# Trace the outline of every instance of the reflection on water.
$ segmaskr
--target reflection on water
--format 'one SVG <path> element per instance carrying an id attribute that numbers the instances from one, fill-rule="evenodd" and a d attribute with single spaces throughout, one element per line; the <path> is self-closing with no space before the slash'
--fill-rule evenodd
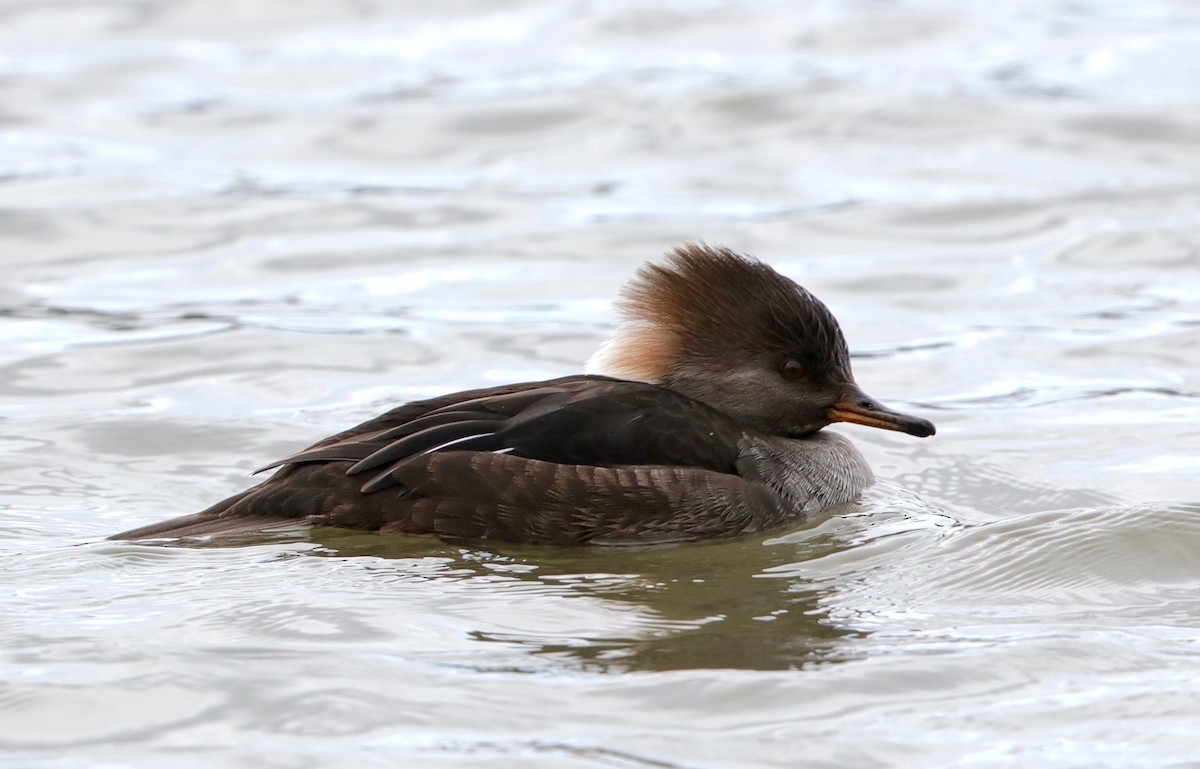
<path id="1" fill-rule="evenodd" d="M 835 551 L 839 546 L 830 535 L 814 529 L 805 541 L 765 547 L 760 537 L 682 546 L 606 548 L 601 558 L 590 550 L 501 545 L 483 550 L 435 545 L 417 537 L 365 536 L 332 530 L 314 533 L 309 539 L 322 546 L 322 554 L 342 557 L 360 555 L 387 558 L 441 558 L 449 579 L 483 580 L 489 590 L 547 593 L 562 597 L 589 596 L 638 618 L 631 635 L 570 637 L 547 633 L 481 629 L 471 633 L 472 639 L 521 646 L 533 652 L 559 658 L 574 658 L 590 671 L 665 670 L 705 668 L 786 669 L 835 658 L 839 652 L 834 642 L 848 632 L 824 622 L 819 614 L 815 591 L 790 582 L 763 578 L 763 570 L 785 565 L 801 551 L 811 554 Z"/>
<path id="2" fill-rule="evenodd" d="M 1183 3 L 779 3 L 416 3 L 98 2 L 14 5 L 0 12 L 0 590 L 0 763 L 21 767 L 520 766 L 532 767 L 1171 766 L 1191 759 L 1200 709 L 1198 411 L 1200 391 L 1200 148 L 1195 93 L 1200 15 Z M 843 323 L 863 389 L 939 424 L 932 441 L 846 427 L 884 482 L 853 509 L 768 536 L 675 547 L 567 551 L 302 530 L 217 546 L 153 546 L 103 541 L 112 532 L 196 510 L 246 487 L 251 470 L 402 401 L 453 390 L 574 373 L 606 334 L 611 296 L 638 264 L 689 238 L 757 253 L 822 296 Z"/>

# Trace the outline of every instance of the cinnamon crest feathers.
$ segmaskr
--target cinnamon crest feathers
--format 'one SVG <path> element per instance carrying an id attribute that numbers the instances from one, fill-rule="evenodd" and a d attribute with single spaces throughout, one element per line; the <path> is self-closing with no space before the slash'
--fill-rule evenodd
<path id="1" fill-rule="evenodd" d="M 830 311 L 808 291 L 761 262 L 738 255 L 729 249 L 687 243 L 671 253 L 662 264 L 645 264 L 625 287 L 616 305 L 620 323 L 616 332 L 588 362 L 587 371 L 643 381 L 662 382 L 677 363 L 712 359 L 732 350 L 771 347 L 779 354 L 802 356 L 812 371 L 849 370 L 849 353 L 838 323 Z"/>
<path id="2" fill-rule="evenodd" d="M 929 421 L 887 409 L 863 393 L 853 380 L 847 346 L 834 316 L 812 294 L 763 263 L 724 248 L 691 243 L 678 248 L 661 263 L 643 266 L 622 292 L 615 333 L 588 362 L 589 374 L 468 391 L 406 404 L 268 466 L 279 469 L 270 479 L 198 513 L 118 534 L 119 539 L 207 536 L 251 532 L 297 523 L 379 531 L 564 544 L 658 542 L 729 536 L 773 527 L 855 498 L 874 479 L 862 456 L 845 437 L 820 430 L 836 420 L 925 436 L 935 433 Z"/>

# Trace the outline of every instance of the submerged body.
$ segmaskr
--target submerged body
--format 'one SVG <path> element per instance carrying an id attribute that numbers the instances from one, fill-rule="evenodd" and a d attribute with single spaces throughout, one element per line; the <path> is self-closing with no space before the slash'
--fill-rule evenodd
<path id="1" fill-rule="evenodd" d="M 662 265 L 647 265 L 627 287 L 620 306 L 624 321 L 588 367 L 614 376 L 583 375 L 469 391 L 404 405 L 269 466 L 281 468 L 271 478 L 202 512 L 115 535 L 127 539 L 194 536 L 249 532 L 295 523 L 459 537 L 564 544 L 680 541 L 764 530 L 856 498 L 874 479 L 862 456 L 845 437 L 819 431 L 833 421 L 848 421 L 925 436 L 935 432 L 930 422 L 888 410 L 867 397 L 852 380 L 846 343 L 831 313 L 811 294 L 765 265 L 724 249 L 685 245 Z"/>

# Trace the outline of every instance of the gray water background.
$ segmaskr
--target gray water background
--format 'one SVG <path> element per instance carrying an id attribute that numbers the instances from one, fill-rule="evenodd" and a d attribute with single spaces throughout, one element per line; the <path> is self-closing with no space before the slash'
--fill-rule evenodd
<path id="1" fill-rule="evenodd" d="M 366 0 L 5 2 L 0 14 L 0 767 L 97 767 L 1200 767 L 1200 6 L 1193 2 L 509 2 L 383 3 Z M 611 297 L 639 263 L 694 238 L 757 254 L 818 293 L 842 320 L 866 391 L 938 423 L 931 440 L 846 427 L 883 479 L 855 510 L 766 536 L 672 548 L 563 550 L 316 531 L 238 547 L 180 548 L 106 542 L 109 533 L 195 510 L 247 486 L 252 469 L 407 399 L 476 386 L 574 373 L 607 332 Z"/>

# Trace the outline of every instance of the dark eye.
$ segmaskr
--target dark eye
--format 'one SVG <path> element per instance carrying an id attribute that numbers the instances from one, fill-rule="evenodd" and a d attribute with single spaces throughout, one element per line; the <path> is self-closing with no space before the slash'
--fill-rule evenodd
<path id="1" fill-rule="evenodd" d="M 781 365 L 780 372 L 784 379 L 791 381 L 796 381 L 804 379 L 806 375 L 805 369 L 798 362 L 793 359 L 786 359 Z"/>

